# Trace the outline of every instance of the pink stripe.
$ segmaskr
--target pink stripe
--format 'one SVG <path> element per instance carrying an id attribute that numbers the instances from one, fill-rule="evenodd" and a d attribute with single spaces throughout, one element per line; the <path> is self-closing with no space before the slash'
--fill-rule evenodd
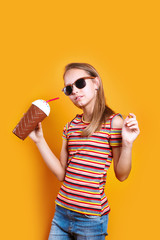
<path id="1" fill-rule="evenodd" d="M 67 192 L 80 195 L 85 197 L 86 195 L 86 197 L 97 198 L 99 199 L 100 195 L 98 194 L 87 193 L 76 190 L 73 190 L 64 186 L 65 185 L 62 185 L 62 189 Z"/>
<path id="2" fill-rule="evenodd" d="M 74 183 L 81 184 L 83 188 L 84 185 L 85 187 L 88 186 L 94 187 L 98 187 L 99 185 L 94 183 L 90 183 L 86 181 L 85 182 L 80 180 L 76 180 L 69 178 L 66 176 L 65 180 L 66 180 L 71 183 Z"/>
<path id="3" fill-rule="evenodd" d="M 96 172 L 92 173 L 88 171 L 78 170 L 74 168 L 70 168 L 68 165 L 67 170 L 69 170 L 71 172 L 78 174 L 82 174 L 87 176 L 91 176 L 95 177 L 95 175 L 98 175 L 98 177 L 102 177 L 103 175 L 103 173 L 99 173 L 95 171 Z"/>
<path id="4" fill-rule="evenodd" d="M 105 163 L 95 163 L 91 161 L 76 159 L 77 158 L 73 158 L 71 161 L 72 163 L 87 164 L 87 168 L 89 166 L 95 167 L 93 166 L 97 167 L 101 167 L 102 170 L 104 167 Z"/>
<path id="5" fill-rule="evenodd" d="M 65 202 L 76 205 L 83 207 L 87 207 L 92 208 L 99 210 L 101 209 L 101 205 L 95 205 L 97 204 L 92 205 L 92 204 L 85 203 L 78 201 L 79 202 L 72 200 L 71 200 L 67 198 L 63 197 L 59 194 L 59 196 L 58 197 Z"/>

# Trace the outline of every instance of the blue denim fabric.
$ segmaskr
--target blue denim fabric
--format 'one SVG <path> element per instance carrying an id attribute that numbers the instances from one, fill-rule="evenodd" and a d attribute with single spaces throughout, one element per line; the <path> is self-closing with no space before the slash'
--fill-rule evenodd
<path id="1" fill-rule="evenodd" d="M 108 222 L 108 216 L 109 214 L 101 216 L 94 216 L 82 214 L 77 212 L 66 209 L 57 205 L 56 204 L 56 209 L 55 214 L 53 218 L 50 233 L 48 240 L 105 240 L 105 236 L 109 234 L 107 232 Z"/>

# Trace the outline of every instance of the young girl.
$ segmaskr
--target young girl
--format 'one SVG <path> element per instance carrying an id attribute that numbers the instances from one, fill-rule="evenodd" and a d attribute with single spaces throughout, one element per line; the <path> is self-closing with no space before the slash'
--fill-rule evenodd
<path id="1" fill-rule="evenodd" d="M 133 142 L 139 134 L 139 129 L 136 117 L 132 112 L 124 121 L 120 113 L 116 113 L 107 106 L 105 102 L 104 92 L 101 79 L 94 67 L 85 63 L 71 63 L 66 66 L 64 74 L 64 86 L 63 91 L 77 107 L 82 109 L 83 114 L 79 114 L 71 121 L 65 125 L 63 133 L 63 140 L 60 159 L 57 159 L 48 146 L 44 138 L 41 123 L 39 123 L 38 128 L 31 133 L 30 137 L 36 144 L 45 162 L 58 179 L 63 182 L 56 200 L 56 209 L 49 236 L 49 240 L 67 240 L 71 239 L 82 240 L 104 240 L 107 234 L 108 219 L 110 208 L 108 204 L 108 200 L 104 192 L 107 172 L 113 159 L 114 159 L 114 168 L 115 174 L 118 180 L 123 181 L 128 177 L 131 170 L 131 154 Z"/>

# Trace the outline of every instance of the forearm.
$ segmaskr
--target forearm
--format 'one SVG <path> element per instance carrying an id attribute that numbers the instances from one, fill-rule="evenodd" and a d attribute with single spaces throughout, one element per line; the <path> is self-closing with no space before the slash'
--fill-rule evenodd
<path id="1" fill-rule="evenodd" d="M 38 147 L 40 153 L 46 164 L 49 168 L 54 174 L 58 179 L 58 180 L 63 181 L 65 174 L 65 170 L 62 166 L 59 160 L 53 153 L 50 149 L 44 138 L 43 138 L 37 143 L 36 144 L 37 148 Z"/>
<path id="2" fill-rule="evenodd" d="M 124 181 L 128 176 L 131 170 L 132 152 L 132 143 L 126 143 L 122 141 L 122 147 L 120 156 L 115 170 L 116 174 L 116 176 L 120 181 Z"/>

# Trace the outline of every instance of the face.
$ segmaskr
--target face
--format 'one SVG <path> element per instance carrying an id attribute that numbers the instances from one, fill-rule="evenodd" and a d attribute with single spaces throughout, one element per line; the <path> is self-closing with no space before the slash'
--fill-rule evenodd
<path id="1" fill-rule="evenodd" d="M 86 79 L 86 85 L 84 88 L 80 89 L 73 85 L 73 87 L 72 94 L 68 96 L 74 104 L 78 107 L 83 109 L 86 107 L 88 107 L 93 108 L 94 106 L 95 101 L 97 92 L 98 84 L 99 86 L 99 81 L 97 77 L 93 79 Z M 86 71 L 79 69 L 71 69 L 67 71 L 64 78 L 64 82 L 65 86 L 73 84 L 77 79 L 89 76 L 89 75 Z"/>

